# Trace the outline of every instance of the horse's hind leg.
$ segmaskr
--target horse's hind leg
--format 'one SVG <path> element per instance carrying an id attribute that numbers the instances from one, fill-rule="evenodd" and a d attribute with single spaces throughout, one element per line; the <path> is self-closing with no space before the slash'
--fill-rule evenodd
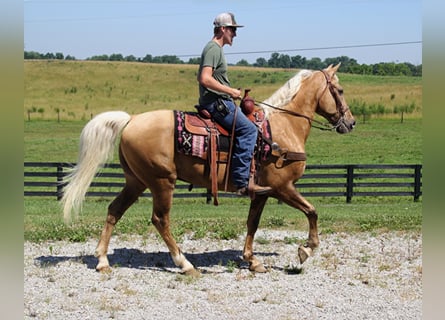
<path id="1" fill-rule="evenodd" d="M 116 224 L 120 219 L 128 208 L 134 203 L 145 189 L 143 185 L 134 178 L 130 177 L 126 177 L 126 183 L 123 189 L 120 193 L 111 203 L 108 208 L 108 212 L 105 225 L 102 231 L 99 242 L 96 249 L 95 255 L 99 260 L 95 270 L 99 271 L 109 271 L 110 267 L 107 255 L 108 248 L 113 229 Z"/>
<path id="2" fill-rule="evenodd" d="M 153 203 L 152 222 L 165 242 L 168 248 L 175 265 L 181 268 L 184 273 L 191 275 L 198 275 L 192 264 L 187 260 L 177 245 L 177 244 L 171 233 L 170 226 L 170 218 L 169 216 L 172 203 L 174 188 L 174 182 L 173 182 L 166 179 L 162 181 L 159 181 L 157 187 L 151 188 L 153 199 Z"/>

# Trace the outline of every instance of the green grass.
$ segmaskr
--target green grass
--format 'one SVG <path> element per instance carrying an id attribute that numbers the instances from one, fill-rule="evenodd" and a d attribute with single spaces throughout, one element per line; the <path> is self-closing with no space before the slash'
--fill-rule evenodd
<path id="1" fill-rule="evenodd" d="M 319 231 L 323 233 L 370 231 L 374 232 L 408 230 L 420 232 L 422 221 L 422 202 L 413 202 L 410 198 L 354 199 L 353 203 L 346 204 L 343 199 L 309 199 L 316 207 L 319 214 Z M 106 210 L 111 199 L 103 200 L 88 198 L 85 203 L 83 211 L 77 221 L 72 225 L 68 226 L 64 224 L 62 219 L 60 205 L 56 200 L 41 198 L 25 198 L 24 203 L 25 210 L 24 229 L 25 240 L 38 242 L 48 240 L 84 241 L 91 237 L 98 238 L 106 218 Z M 191 234 L 194 239 L 206 237 L 218 239 L 231 239 L 245 234 L 245 227 L 249 205 L 246 199 L 220 199 L 220 206 L 205 205 L 203 199 L 193 200 L 185 200 L 175 199 L 171 215 L 171 227 L 174 235 L 180 242 L 184 234 Z M 307 220 L 304 214 L 286 205 L 280 204 L 274 199 L 270 199 L 263 212 L 260 228 L 267 229 L 281 229 L 303 231 L 308 229 Z M 156 234 L 156 230 L 151 224 L 151 200 L 145 198 L 140 200 L 128 210 L 116 227 L 114 235 L 137 234 L 143 236 L 152 233 Z"/>
<path id="2" fill-rule="evenodd" d="M 306 144 L 306 150 L 309 164 L 411 164 L 422 163 L 423 156 L 422 147 L 422 119 L 412 119 L 406 120 L 402 123 L 395 119 L 379 119 L 375 118 L 362 124 L 358 118 L 356 128 L 350 133 L 342 135 L 321 131 L 313 128 Z"/>
<path id="3" fill-rule="evenodd" d="M 26 122 L 24 124 L 24 161 L 31 161 L 54 162 L 76 162 L 77 156 L 80 133 L 87 121 L 62 121 L 62 122 L 43 120 L 38 121 Z"/>
<path id="4" fill-rule="evenodd" d="M 306 150 L 308 157 L 308 164 L 347 164 L 392 163 L 400 164 L 404 163 L 409 164 L 422 163 L 422 119 L 407 119 L 402 123 L 396 119 L 372 119 L 361 125 L 359 118 L 356 129 L 348 134 L 341 135 L 334 132 L 329 132 L 313 129 L 306 144 Z M 64 121 L 59 123 L 53 120 L 42 120 L 38 121 L 24 122 L 24 161 L 73 162 L 77 161 L 78 143 L 80 132 L 87 121 Z"/>
<path id="5" fill-rule="evenodd" d="M 131 113 L 139 113 L 155 109 L 171 109 L 192 110 L 198 99 L 198 89 L 196 77 L 198 69 L 197 65 L 173 65 L 118 62 L 76 61 L 36 61 L 24 60 L 24 119 L 28 119 L 28 110 L 35 111 L 29 114 L 32 120 L 52 119 L 56 120 L 59 116 L 61 120 L 87 120 L 100 112 L 112 110 L 122 110 Z M 416 114 L 422 114 L 422 79 L 418 77 L 389 77 L 356 75 L 339 73 L 340 82 L 344 88 L 346 101 L 350 103 L 354 101 L 364 102 L 368 105 L 382 104 L 389 109 L 397 106 L 414 104 L 417 109 Z M 258 100 L 265 100 L 299 70 L 270 69 L 246 67 L 230 67 L 229 76 L 233 87 L 252 88 L 251 96 Z"/>

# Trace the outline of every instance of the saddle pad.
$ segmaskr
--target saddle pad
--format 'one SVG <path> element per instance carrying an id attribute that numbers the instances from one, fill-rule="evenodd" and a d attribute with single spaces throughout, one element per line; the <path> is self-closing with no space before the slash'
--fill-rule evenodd
<path id="1" fill-rule="evenodd" d="M 181 111 L 174 111 L 175 125 L 175 140 L 176 150 L 181 153 L 192 156 L 202 157 L 206 156 L 207 152 L 208 142 L 208 136 L 198 135 L 194 135 L 189 132 L 185 129 L 185 112 Z"/>
<path id="2" fill-rule="evenodd" d="M 196 135 L 188 131 L 185 125 L 185 118 L 186 114 L 190 114 L 190 112 L 178 111 L 174 111 L 175 125 L 175 145 L 177 151 L 186 155 L 194 156 L 199 157 L 203 159 L 207 159 L 207 155 L 209 142 L 209 138 L 208 135 Z M 229 138 L 226 136 L 219 135 L 218 147 L 217 150 L 219 151 L 228 152 L 229 142 Z M 196 114 L 192 112 L 191 114 Z"/>
<path id="3" fill-rule="evenodd" d="M 207 159 L 209 141 L 209 137 L 206 135 L 196 135 L 188 131 L 185 125 L 185 118 L 186 114 L 190 114 L 195 115 L 196 113 L 192 112 L 174 111 L 175 125 L 175 146 L 177 151 L 186 155 L 199 157 L 203 159 Z M 264 120 L 262 117 L 257 115 L 255 122 L 262 123 L 261 132 L 262 137 L 271 141 L 271 132 L 269 122 Z M 261 160 L 267 160 L 271 151 L 271 146 L 262 138 L 258 149 L 260 152 L 260 156 Z M 218 143 L 217 150 L 223 152 L 229 152 L 229 145 L 230 141 L 228 136 L 220 134 L 218 137 Z"/>

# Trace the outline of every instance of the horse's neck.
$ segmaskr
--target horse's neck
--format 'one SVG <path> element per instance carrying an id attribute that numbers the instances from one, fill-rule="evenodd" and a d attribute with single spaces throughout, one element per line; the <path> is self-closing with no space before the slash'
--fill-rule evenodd
<path id="1" fill-rule="evenodd" d="M 272 138 L 274 142 L 278 143 L 281 148 L 286 148 L 290 151 L 301 152 L 305 152 L 305 144 L 310 132 L 311 126 L 309 120 L 303 117 L 299 117 L 282 112 L 275 112 L 269 115 L 269 120 L 271 128 Z"/>
<path id="2" fill-rule="evenodd" d="M 315 116 L 317 104 L 317 91 L 319 86 L 314 84 L 314 79 L 313 76 L 311 82 L 302 83 L 294 97 L 282 108 L 288 110 L 292 113 L 289 113 L 278 111 L 271 112 L 268 116 L 271 126 L 273 140 L 277 142 L 291 151 L 304 152 L 304 146 L 310 132 L 311 126 L 311 121 Z"/>

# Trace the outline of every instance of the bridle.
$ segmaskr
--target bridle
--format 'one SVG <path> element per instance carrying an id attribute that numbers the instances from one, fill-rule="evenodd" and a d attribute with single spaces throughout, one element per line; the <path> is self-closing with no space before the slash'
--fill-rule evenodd
<path id="1" fill-rule="evenodd" d="M 333 97 L 336 104 L 336 108 L 340 115 L 340 116 L 337 122 L 334 126 L 335 128 L 339 126 L 343 121 L 345 115 L 349 108 L 346 104 L 346 107 L 342 102 L 342 100 L 338 91 L 332 83 L 331 79 L 328 73 L 324 70 L 320 70 L 325 76 L 327 83 L 326 87 L 323 92 L 319 99 L 323 96 L 324 92 L 328 87 L 330 92 Z"/>
<path id="2" fill-rule="evenodd" d="M 328 73 L 324 70 L 318 70 L 324 74 L 326 81 L 326 86 L 323 91 L 318 100 L 317 104 L 328 88 L 335 101 L 337 110 L 340 114 L 338 121 L 334 124 L 328 123 L 324 123 L 303 114 L 295 112 L 291 110 L 284 109 L 264 102 L 255 102 L 256 106 L 265 105 L 271 108 L 290 115 L 307 119 L 312 127 L 322 130 L 336 130 L 343 122 L 344 117 L 345 113 L 349 110 L 348 106 L 343 105 L 339 94 L 335 87 L 332 83 L 331 78 Z M 312 124 L 316 123 L 317 125 Z"/>

